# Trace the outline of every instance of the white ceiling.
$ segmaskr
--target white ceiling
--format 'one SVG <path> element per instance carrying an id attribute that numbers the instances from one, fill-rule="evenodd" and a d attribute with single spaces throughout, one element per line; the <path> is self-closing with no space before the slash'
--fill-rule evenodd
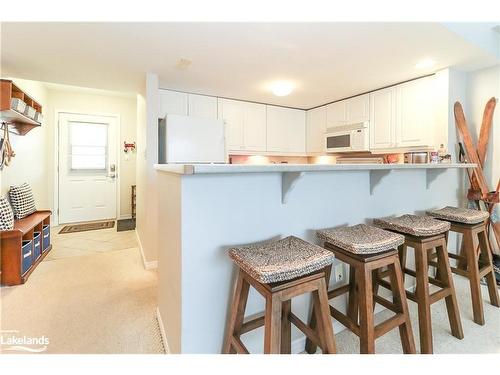
<path id="1" fill-rule="evenodd" d="M 495 55 L 441 24 L 435 23 L 2 23 L 1 46 L 2 75 L 63 84 L 126 92 L 138 92 L 142 90 L 146 72 L 157 73 L 160 78 L 160 86 L 164 88 L 277 104 L 301 108 L 308 108 L 427 74 L 448 66 L 458 66 L 465 69 L 477 68 L 498 63 Z M 271 94 L 266 85 L 277 78 L 295 81 L 298 87 L 290 96 L 280 98 Z M 427 56 L 437 61 L 435 66 L 425 70 L 416 70 L 415 63 Z M 175 66 L 182 57 L 193 61 L 187 69 L 180 69 Z"/>

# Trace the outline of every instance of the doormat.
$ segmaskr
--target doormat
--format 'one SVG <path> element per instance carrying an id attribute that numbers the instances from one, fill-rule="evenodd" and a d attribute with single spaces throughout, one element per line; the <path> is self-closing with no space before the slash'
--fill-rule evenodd
<path id="1" fill-rule="evenodd" d="M 117 230 L 118 232 L 123 231 L 134 230 L 136 225 L 136 220 L 134 219 L 123 219 L 121 220 L 117 220 Z"/>
<path id="2" fill-rule="evenodd" d="M 69 233 L 73 233 L 87 231 L 105 229 L 113 228 L 115 223 L 112 219 L 109 221 L 95 222 L 91 223 L 81 224 L 67 225 L 62 228 L 59 232 L 59 234 Z"/>

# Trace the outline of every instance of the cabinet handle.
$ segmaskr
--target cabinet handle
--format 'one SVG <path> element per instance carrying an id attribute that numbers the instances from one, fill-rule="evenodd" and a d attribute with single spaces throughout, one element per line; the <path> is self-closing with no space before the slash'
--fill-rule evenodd
<path id="1" fill-rule="evenodd" d="M 29 252 L 23 255 L 23 258 L 27 258 L 27 257 L 31 256 L 32 252 L 33 251 L 29 251 Z"/>
<path id="2" fill-rule="evenodd" d="M 44 238 L 48 238 L 49 234 L 47 234 L 42 237 Z"/>

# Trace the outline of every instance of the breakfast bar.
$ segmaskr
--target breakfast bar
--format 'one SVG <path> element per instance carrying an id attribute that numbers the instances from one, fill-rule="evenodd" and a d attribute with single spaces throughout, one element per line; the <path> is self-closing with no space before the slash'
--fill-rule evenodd
<path id="1" fill-rule="evenodd" d="M 222 349 L 229 304 L 236 271 L 227 254 L 228 248 L 282 238 L 292 235 L 313 243 L 319 243 L 315 235 L 315 230 L 364 223 L 371 224 L 371 219 L 413 213 L 422 214 L 427 210 L 449 206 L 460 206 L 465 186 L 456 182 L 465 180 L 465 168 L 473 168 L 474 164 L 449 164 L 278 164 L 256 165 L 206 164 L 156 164 L 159 201 L 158 261 L 159 283 L 159 302 L 158 315 L 171 353 L 220 353 Z M 242 336 L 242 340 L 251 352 L 262 352 L 262 327 Z M 310 314 L 309 296 L 301 296 L 293 300 L 294 313 L 305 322 Z M 246 315 L 257 314 L 263 310 L 264 302 L 258 294 L 251 291 L 246 309 Z M 304 351 L 305 338 L 298 330 L 292 330 L 292 353 Z M 343 264 L 335 261 L 336 276 L 331 278 L 331 285 L 343 285 L 347 269 Z M 347 300 L 342 296 L 331 302 L 336 309 L 343 310 Z M 456 240 L 451 236 L 448 250 L 456 252 Z M 335 320 L 334 330 L 337 334 L 343 327 Z M 377 311 L 383 309 L 378 304 Z"/>

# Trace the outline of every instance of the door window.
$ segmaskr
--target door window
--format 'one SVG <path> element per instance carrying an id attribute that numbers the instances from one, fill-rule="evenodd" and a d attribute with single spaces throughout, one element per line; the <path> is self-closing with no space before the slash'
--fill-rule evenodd
<path id="1" fill-rule="evenodd" d="M 106 173 L 108 153 L 108 124 L 76 122 L 69 122 L 69 128 L 70 132 L 68 149 L 69 153 L 69 168 L 70 172 L 89 171 Z"/>

